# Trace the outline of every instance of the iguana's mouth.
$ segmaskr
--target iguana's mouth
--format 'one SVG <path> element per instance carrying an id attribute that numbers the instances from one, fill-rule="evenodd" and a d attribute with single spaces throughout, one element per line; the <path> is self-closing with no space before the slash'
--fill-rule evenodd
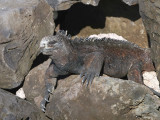
<path id="1" fill-rule="evenodd" d="M 53 48 L 40 48 L 40 51 L 45 55 L 50 55 L 53 50 Z"/>
<path id="2" fill-rule="evenodd" d="M 51 47 L 46 47 L 48 48 L 44 47 L 40 47 L 41 50 L 53 50 L 53 48 Z"/>

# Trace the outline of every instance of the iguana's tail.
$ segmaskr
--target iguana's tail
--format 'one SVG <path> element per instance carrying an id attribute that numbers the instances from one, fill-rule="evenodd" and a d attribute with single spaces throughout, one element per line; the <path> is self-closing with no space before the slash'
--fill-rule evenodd
<path id="1" fill-rule="evenodd" d="M 154 89 L 147 86 L 145 87 L 149 88 L 153 93 L 153 94 L 158 96 L 159 97 L 160 97 L 160 93 L 154 90 Z"/>

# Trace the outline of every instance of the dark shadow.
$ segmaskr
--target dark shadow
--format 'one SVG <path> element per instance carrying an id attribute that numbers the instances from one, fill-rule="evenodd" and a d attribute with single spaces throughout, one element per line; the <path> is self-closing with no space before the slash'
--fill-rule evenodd
<path id="1" fill-rule="evenodd" d="M 151 43 L 149 34 L 147 34 L 148 41 L 148 45 L 150 49 L 151 47 Z"/>
<path id="2" fill-rule="evenodd" d="M 24 120 L 32 120 L 30 119 L 32 118 L 28 117 Z M 22 118 L 21 120 L 23 120 Z"/>
<path id="3" fill-rule="evenodd" d="M 50 58 L 48 57 L 50 56 L 44 55 L 42 53 L 40 54 L 39 54 L 33 62 L 31 69 L 32 69 L 37 66 L 41 64 Z"/>
<path id="4" fill-rule="evenodd" d="M 54 119 L 50 118 L 47 114 L 46 116 L 49 120 L 53 120 Z"/>
<path id="5" fill-rule="evenodd" d="M 85 5 L 81 3 L 77 3 L 75 4 L 69 9 L 65 11 L 62 11 L 58 12 L 58 19 L 55 21 L 56 25 L 60 24 L 60 29 L 63 30 L 67 30 L 69 34 L 73 35 L 71 36 L 78 34 L 83 27 L 89 26 L 96 29 L 99 28 L 101 29 L 105 27 L 106 17 L 121 17 L 129 19 L 132 21 L 135 21 L 139 19 L 140 17 L 139 13 L 139 9 L 138 5 L 133 6 L 129 6 L 124 3 L 120 0 L 100 0 L 100 2 L 98 6 Z"/>

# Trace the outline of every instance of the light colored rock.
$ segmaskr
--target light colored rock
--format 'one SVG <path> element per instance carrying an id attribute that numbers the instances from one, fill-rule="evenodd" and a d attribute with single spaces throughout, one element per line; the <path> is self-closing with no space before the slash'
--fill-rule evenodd
<path id="1" fill-rule="evenodd" d="M 26 98 L 25 95 L 23 88 L 21 88 L 16 92 L 16 96 L 22 98 L 20 99 L 25 99 Z"/>
<path id="2" fill-rule="evenodd" d="M 85 4 L 90 5 L 97 6 L 100 0 L 45 0 L 47 3 L 53 7 L 55 11 L 65 10 L 68 9 L 74 4 L 78 2 L 81 2 Z"/>
<path id="3" fill-rule="evenodd" d="M 143 74 L 143 80 L 145 85 L 149 87 L 154 89 L 156 91 L 160 93 L 159 82 L 157 78 L 157 75 L 155 71 L 151 71 L 151 72 L 144 71 Z"/>

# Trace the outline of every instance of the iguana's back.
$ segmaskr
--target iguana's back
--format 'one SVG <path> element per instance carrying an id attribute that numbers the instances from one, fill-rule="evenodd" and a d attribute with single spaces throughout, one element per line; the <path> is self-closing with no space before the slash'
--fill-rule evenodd
<path id="1" fill-rule="evenodd" d="M 119 40 L 107 38 L 98 39 L 98 38 L 76 38 L 72 40 L 71 39 L 71 43 L 74 48 L 78 51 L 82 53 L 84 52 L 88 52 L 89 54 L 89 52 L 98 51 L 104 52 L 106 54 L 113 54 L 118 56 L 120 55 L 124 56 L 124 54 L 132 54 L 134 56 L 136 55 L 137 57 L 141 55 L 143 54 L 141 53 L 143 53 L 145 49 L 144 49 L 133 43 L 125 40 Z"/>

